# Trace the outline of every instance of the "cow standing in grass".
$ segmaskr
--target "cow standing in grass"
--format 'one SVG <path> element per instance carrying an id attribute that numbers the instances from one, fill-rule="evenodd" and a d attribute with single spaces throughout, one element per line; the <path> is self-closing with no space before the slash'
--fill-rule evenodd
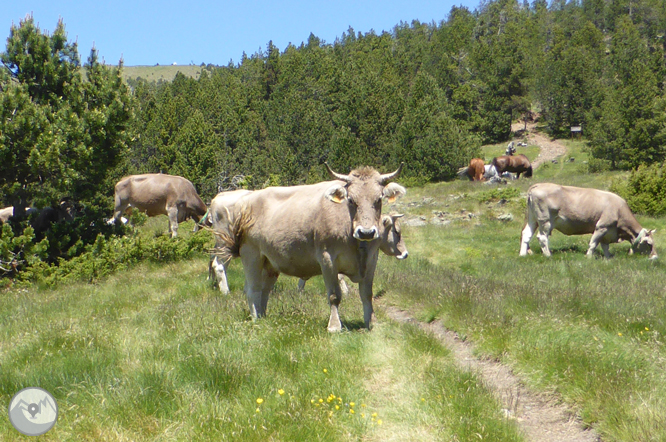
<path id="1" fill-rule="evenodd" d="M 381 174 L 371 167 L 357 169 L 346 175 L 334 172 L 327 166 L 328 171 L 336 180 L 310 185 L 287 187 L 272 187 L 257 191 L 243 197 L 232 215 L 234 222 L 227 232 L 220 232 L 224 245 L 221 252 L 223 260 L 236 256 L 242 259 L 245 276 L 245 291 L 252 316 L 256 318 L 265 315 L 269 295 L 280 273 L 305 279 L 321 274 L 325 282 L 330 310 L 328 330 L 334 332 L 342 329 L 338 310 L 342 294 L 337 274 L 343 274 L 359 285 L 359 292 L 363 305 L 365 326 L 369 329 L 374 316 L 372 304 L 372 287 L 380 244 L 380 230 L 382 199 L 392 201 L 406 192 L 403 186 L 389 182 L 399 176 L 403 165 L 393 173 Z"/>
<path id="2" fill-rule="evenodd" d="M 150 217 L 163 214 L 168 216 L 172 237 L 177 237 L 178 224 L 192 217 L 197 224 L 200 218 L 206 213 L 207 208 L 191 182 L 183 177 L 164 174 L 144 174 L 125 177 L 118 182 L 115 187 L 115 197 L 114 222 L 118 222 L 125 211 L 130 206 L 145 213 Z"/>
<path id="3" fill-rule="evenodd" d="M 592 257 L 596 248 L 600 243 L 606 258 L 610 258 L 609 244 L 625 240 L 631 242 L 630 252 L 649 253 L 650 260 L 657 258 L 653 237 L 654 230 L 648 230 L 642 227 L 631 212 L 625 200 L 613 193 L 595 189 L 564 186 L 548 183 L 541 183 L 529 187 L 527 197 L 527 222 L 522 232 L 520 251 L 520 257 L 530 253 L 529 243 L 538 226 L 538 237 L 544 256 L 551 256 L 547 239 L 554 228 L 566 235 L 592 234 L 587 253 L 588 257 Z"/>

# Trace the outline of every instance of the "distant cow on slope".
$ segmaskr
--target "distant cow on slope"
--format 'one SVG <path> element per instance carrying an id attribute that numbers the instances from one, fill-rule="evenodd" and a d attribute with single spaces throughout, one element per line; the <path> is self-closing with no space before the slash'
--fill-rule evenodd
<path id="1" fill-rule="evenodd" d="M 522 232 L 520 251 L 520 257 L 530 253 L 529 243 L 538 226 L 538 239 L 545 257 L 551 255 L 548 244 L 548 238 L 554 228 L 567 235 L 592 234 L 587 253 L 588 258 L 593 255 L 596 248 L 600 243 L 606 259 L 610 257 L 609 244 L 625 240 L 631 242 L 630 254 L 636 251 L 640 253 L 649 253 L 650 259 L 657 258 L 653 237 L 654 230 L 643 229 L 630 210 L 625 200 L 613 193 L 595 189 L 564 186 L 548 183 L 540 183 L 529 187 L 527 198 L 527 222 Z"/>
<path id="2" fill-rule="evenodd" d="M 125 177 L 118 182 L 115 187 L 115 198 L 114 219 L 117 223 L 129 205 L 145 213 L 150 217 L 164 214 L 169 217 L 170 230 L 173 238 L 177 236 L 178 224 L 192 217 L 197 224 L 200 218 L 206 213 L 207 208 L 191 182 L 183 177 L 164 174 L 144 174 Z"/>
<path id="3" fill-rule="evenodd" d="M 498 174 L 501 175 L 505 172 L 512 172 L 517 174 L 517 178 L 520 178 L 520 174 L 523 173 L 525 177 L 532 177 L 532 167 L 528 158 L 523 154 L 519 154 L 517 155 L 506 155 L 493 158 L 491 163 L 496 169 Z"/>

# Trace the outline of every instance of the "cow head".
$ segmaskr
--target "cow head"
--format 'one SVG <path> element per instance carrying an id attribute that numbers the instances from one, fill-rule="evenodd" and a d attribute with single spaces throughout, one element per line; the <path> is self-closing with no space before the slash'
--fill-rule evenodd
<path id="1" fill-rule="evenodd" d="M 382 216 L 382 226 L 380 250 L 387 255 L 394 256 L 398 259 L 402 260 L 408 257 L 408 252 L 406 247 L 402 238 L 399 220 L 404 214 L 391 214 Z"/>
<path id="2" fill-rule="evenodd" d="M 649 230 L 643 228 L 640 232 L 638 236 L 633 240 L 630 252 L 634 252 L 635 251 L 642 254 L 649 254 L 649 259 L 656 259 L 658 256 L 655 248 L 655 244 L 653 234 L 656 230 L 655 229 Z"/>
<path id="3" fill-rule="evenodd" d="M 353 237 L 361 241 L 370 241 L 379 238 L 380 232 L 379 226 L 382 207 L 382 201 L 385 197 L 390 203 L 407 192 L 405 188 L 395 183 L 389 183 L 389 181 L 398 177 L 403 167 L 403 163 L 394 173 L 384 174 L 378 173 L 374 168 L 368 167 L 353 170 L 348 176 L 335 172 L 325 163 L 328 171 L 333 178 L 345 182 L 344 186 L 337 183 L 326 190 L 325 197 L 335 203 L 341 204 L 346 202 L 349 207 L 352 223 Z"/>

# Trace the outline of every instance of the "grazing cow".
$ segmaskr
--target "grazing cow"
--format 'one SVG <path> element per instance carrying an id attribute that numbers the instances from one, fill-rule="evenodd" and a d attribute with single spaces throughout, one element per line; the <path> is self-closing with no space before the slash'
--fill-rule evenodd
<path id="1" fill-rule="evenodd" d="M 486 181 L 484 176 L 485 172 L 485 167 L 483 159 L 476 158 L 471 159 L 468 167 L 466 173 L 471 180 L 476 181 Z"/>
<path id="2" fill-rule="evenodd" d="M 525 177 L 532 177 L 532 167 L 528 158 L 522 154 L 516 155 L 506 155 L 493 158 L 491 163 L 496 169 L 498 174 L 501 175 L 505 172 L 512 172 L 517 174 L 517 178 L 520 178 L 520 174 L 523 173 Z"/>
<path id="3" fill-rule="evenodd" d="M 630 210 L 625 200 L 613 193 L 589 188 L 582 188 L 546 183 L 540 183 L 529 187 L 527 198 L 527 222 L 522 232 L 520 252 L 520 257 L 530 253 L 529 242 L 538 226 L 538 239 L 545 257 L 551 255 L 548 245 L 548 237 L 554 228 L 567 235 L 592 234 L 587 253 L 588 258 L 592 256 L 596 248 L 600 243 L 606 258 L 610 258 L 609 244 L 626 240 L 631 242 L 630 254 L 634 252 L 649 253 L 650 259 L 657 258 L 653 237 L 654 230 L 643 229 Z"/>
<path id="4" fill-rule="evenodd" d="M 179 223 L 193 218 L 197 224 L 208 209 L 197 193 L 192 183 L 183 177 L 164 174 L 144 174 L 125 177 L 118 182 L 115 187 L 115 198 L 114 219 L 117 223 L 129 205 L 145 213 L 150 217 L 164 214 L 168 216 L 172 237 L 176 237 Z"/>
<path id="5" fill-rule="evenodd" d="M 240 256 L 245 271 L 245 290 L 251 314 L 255 318 L 265 315 L 269 295 L 280 273 L 305 279 L 322 274 L 325 282 L 330 310 L 328 330 L 333 332 L 342 330 L 338 309 L 341 299 L 341 290 L 337 274 L 344 274 L 359 285 L 359 291 L 364 310 L 364 324 L 369 329 L 374 316 L 372 304 L 372 287 L 380 244 L 382 198 L 387 198 L 390 203 L 407 192 L 401 185 L 388 182 L 400 175 L 403 164 L 393 173 L 381 174 L 371 167 L 357 169 L 346 175 L 334 172 L 326 165 L 329 172 L 336 180 L 316 184 L 290 187 L 270 187 L 244 196 L 234 208 L 234 222 L 228 232 L 221 232 L 223 241 L 222 258 Z"/>

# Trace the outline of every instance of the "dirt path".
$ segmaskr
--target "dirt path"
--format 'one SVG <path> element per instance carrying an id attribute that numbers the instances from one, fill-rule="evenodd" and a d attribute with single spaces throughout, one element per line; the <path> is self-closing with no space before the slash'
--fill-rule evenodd
<path id="1" fill-rule="evenodd" d="M 536 393 L 527 389 L 509 367 L 495 361 L 479 359 L 474 356 L 470 344 L 459 339 L 456 333 L 449 330 L 439 321 L 428 324 L 417 321 L 406 312 L 393 307 L 386 307 L 387 315 L 398 322 L 417 324 L 422 329 L 430 332 L 451 350 L 456 361 L 462 366 L 479 374 L 483 381 L 498 397 L 508 418 L 516 420 L 527 440 L 537 442 L 595 442 L 601 440 L 593 430 L 585 430 L 572 412 L 563 405 L 558 403 L 553 399 Z"/>
<path id="2" fill-rule="evenodd" d="M 532 163 L 533 168 L 536 169 L 540 164 L 552 161 L 554 159 L 565 154 L 567 150 L 565 146 L 557 140 L 552 140 L 535 130 L 536 126 L 536 123 L 527 123 L 528 144 L 535 145 L 540 148 L 540 153 L 536 159 Z M 524 123 L 514 123 L 511 128 L 513 132 L 521 130 L 525 127 Z"/>

